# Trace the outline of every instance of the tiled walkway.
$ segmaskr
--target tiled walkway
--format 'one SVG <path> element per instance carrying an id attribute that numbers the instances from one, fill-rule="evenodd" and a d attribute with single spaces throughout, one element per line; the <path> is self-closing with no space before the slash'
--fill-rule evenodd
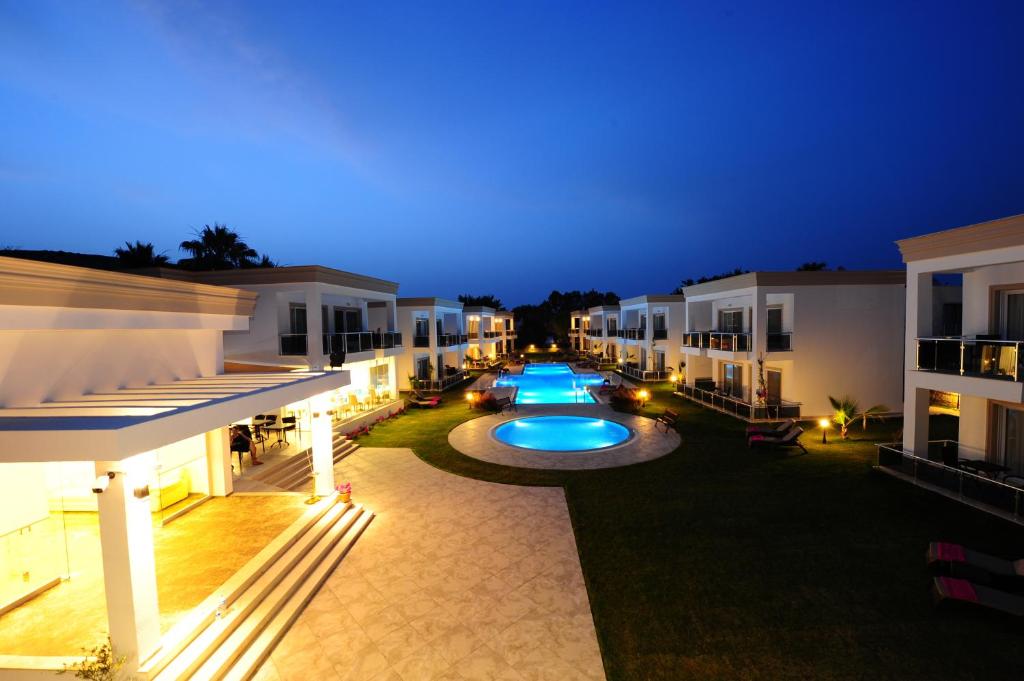
<path id="1" fill-rule="evenodd" d="M 562 489 L 506 486 L 472 480 L 442 472 L 420 461 L 411 450 L 363 448 L 337 465 L 338 480 L 353 483 L 353 499 L 374 511 L 377 517 L 282 641 L 256 678 L 379 681 L 605 679 L 571 525 Z"/>

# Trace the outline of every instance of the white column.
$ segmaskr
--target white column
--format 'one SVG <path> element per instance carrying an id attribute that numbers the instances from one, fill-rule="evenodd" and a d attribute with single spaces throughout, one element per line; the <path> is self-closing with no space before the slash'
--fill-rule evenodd
<path id="1" fill-rule="evenodd" d="M 906 389 L 904 412 L 903 448 L 914 453 L 919 456 L 927 458 L 928 454 L 930 391 L 908 385 Z"/>
<path id="2" fill-rule="evenodd" d="M 763 288 L 758 287 L 754 289 L 753 304 L 751 311 L 751 342 L 752 356 L 756 359 L 761 352 L 766 352 L 767 340 L 767 306 L 766 293 Z"/>
<path id="3" fill-rule="evenodd" d="M 159 644 L 160 631 L 150 498 L 135 498 L 134 487 L 146 484 L 144 480 L 136 480 L 122 471 L 120 462 L 96 462 L 96 476 L 106 476 L 109 470 L 116 472 L 105 491 L 97 495 L 101 550 L 109 631 L 113 647 L 117 654 L 127 656 L 129 670 L 134 668 L 156 650 Z"/>
<path id="4" fill-rule="evenodd" d="M 323 337 L 323 325 L 322 302 L 319 289 L 314 285 L 309 285 L 305 290 L 305 300 L 307 324 L 307 363 L 312 370 L 322 370 L 324 366 Z"/>
<path id="5" fill-rule="evenodd" d="M 224 427 L 209 431 L 205 434 L 210 492 L 211 496 L 227 496 L 233 492 L 232 464 L 229 439 L 229 427 Z"/>
<path id="6" fill-rule="evenodd" d="M 326 411 L 327 403 L 320 403 L 313 407 L 311 423 L 312 435 L 312 447 L 311 452 L 314 482 L 314 493 L 319 496 L 326 496 L 332 493 L 335 487 L 333 461 L 333 435 L 330 415 Z"/>

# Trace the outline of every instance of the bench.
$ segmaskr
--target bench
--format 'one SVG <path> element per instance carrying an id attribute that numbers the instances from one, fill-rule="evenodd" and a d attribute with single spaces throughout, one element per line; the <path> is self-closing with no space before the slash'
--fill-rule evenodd
<path id="1" fill-rule="evenodd" d="M 656 430 L 660 426 L 664 426 L 666 435 L 670 429 L 676 425 L 679 416 L 677 412 L 667 409 L 663 414 L 657 417 L 655 426 Z"/>
<path id="2" fill-rule="evenodd" d="M 517 411 L 517 408 L 515 402 L 513 402 L 511 398 L 506 396 L 507 397 L 502 397 L 496 400 L 496 404 L 498 408 L 498 412 L 501 413 L 507 409 L 510 411 Z"/>

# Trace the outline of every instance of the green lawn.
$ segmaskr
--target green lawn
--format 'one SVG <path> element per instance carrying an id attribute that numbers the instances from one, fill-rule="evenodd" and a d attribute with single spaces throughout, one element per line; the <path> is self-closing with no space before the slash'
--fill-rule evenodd
<path id="1" fill-rule="evenodd" d="M 447 444 L 447 433 L 472 416 L 458 392 L 447 395 L 442 409 L 415 411 L 382 425 L 360 441 L 363 446 L 412 447 L 425 462 L 456 474 L 505 483 L 565 486 L 608 679 L 1017 679 L 1024 671 L 1023 626 L 1004 617 L 969 611 L 934 611 L 929 598 L 924 553 L 929 540 L 946 539 L 1002 555 L 1024 555 L 1021 529 L 872 471 L 876 441 L 892 441 L 897 422 L 851 429 L 851 441 L 822 444 L 816 426 L 805 438 L 809 455 L 746 449 L 742 423 L 673 397 L 667 385 L 656 388 L 648 412 L 656 415 L 668 405 L 680 412 L 681 448 L 660 460 L 624 468 L 583 472 L 532 471 L 488 464 L 459 454 Z"/>

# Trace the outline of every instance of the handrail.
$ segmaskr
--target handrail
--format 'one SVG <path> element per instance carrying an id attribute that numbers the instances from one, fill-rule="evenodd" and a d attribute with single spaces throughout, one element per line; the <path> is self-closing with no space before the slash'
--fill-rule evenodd
<path id="1" fill-rule="evenodd" d="M 1020 381 L 1024 375 L 1021 365 L 1022 357 L 1020 347 L 1024 341 L 1003 339 L 957 336 L 959 337 L 920 337 L 916 339 L 916 358 L 915 362 L 917 370 L 941 373 L 958 373 L 963 376 L 969 376 L 1003 380 Z"/>
<path id="2" fill-rule="evenodd" d="M 389 349 L 402 346 L 402 334 L 398 332 L 388 332 L 365 331 L 361 332 L 350 332 L 330 334 L 322 334 L 324 355 L 336 352 L 356 353 L 378 349 Z"/>
<path id="3" fill-rule="evenodd" d="M 745 399 L 688 385 L 681 385 L 681 392 L 685 397 L 728 413 L 734 414 L 750 420 L 768 420 L 791 417 L 799 418 L 801 403 L 781 399 L 778 404 L 755 404 Z"/>

